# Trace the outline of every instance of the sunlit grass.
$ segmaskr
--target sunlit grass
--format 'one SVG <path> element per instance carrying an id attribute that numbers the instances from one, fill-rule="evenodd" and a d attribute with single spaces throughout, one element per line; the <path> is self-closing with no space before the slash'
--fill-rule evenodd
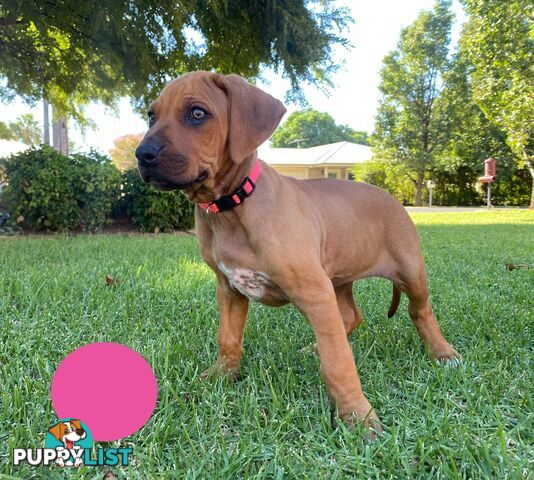
<path id="1" fill-rule="evenodd" d="M 350 338 L 365 391 L 381 417 L 386 432 L 375 444 L 365 445 L 357 433 L 331 429 L 328 396 L 318 371 L 318 359 L 306 348 L 314 339 L 307 323 L 292 306 L 276 310 L 254 304 L 247 327 L 241 381 L 234 384 L 221 380 L 204 382 L 198 376 L 215 358 L 217 319 L 214 276 L 200 258 L 194 237 L 121 235 L 0 239 L 0 478 L 81 479 L 102 478 L 102 470 L 85 467 L 76 471 L 11 466 L 12 447 L 43 447 L 45 433 L 54 416 L 49 399 L 50 378 L 61 359 L 78 346 L 94 341 L 116 341 L 134 348 L 152 364 L 160 386 L 156 411 L 146 427 L 121 443 L 135 448 L 133 466 L 116 471 L 120 478 L 142 479 L 173 478 L 527 478 L 534 458 L 532 408 L 532 356 L 534 313 L 534 269 L 506 270 L 505 263 L 534 265 L 534 213 L 529 211 L 494 211 L 470 213 L 414 214 L 427 263 L 433 305 L 445 335 L 466 359 L 459 368 L 439 367 L 427 359 L 407 315 L 405 300 L 393 320 L 385 318 L 391 292 L 388 282 L 376 278 L 360 282 L 354 290 L 367 322 Z M 105 287 L 106 273 L 118 281 L 113 287 Z"/>
<path id="2" fill-rule="evenodd" d="M 491 209 L 493 210 L 480 209 L 479 211 L 473 212 L 463 212 L 461 211 L 449 213 L 436 212 L 428 213 L 412 213 L 411 216 L 415 223 L 419 225 L 487 225 L 504 224 L 508 225 L 519 224 L 534 224 L 534 210 L 520 209 L 513 210 L 507 209 Z"/>

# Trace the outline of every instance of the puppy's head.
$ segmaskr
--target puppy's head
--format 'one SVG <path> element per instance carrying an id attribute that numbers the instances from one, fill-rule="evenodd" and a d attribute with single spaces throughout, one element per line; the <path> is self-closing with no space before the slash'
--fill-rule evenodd
<path id="1" fill-rule="evenodd" d="M 235 75 L 220 75 L 207 72 L 192 72 L 169 83 L 149 109 L 149 129 L 136 151 L 141 176 L 145 182 L 149 182 L 162 189 L 182 189 L 190 193 L 202 187 L 209 189 L 215 188 L 217 174 L 242 161 L 274 132 L 286 110 L 281 102 Z"/>
<path id="2" fill-rule="evenodd" d="M 60 422 L 55 425 L 48 430 L 57 440 L 62 442 L 66 439 L 73 442 L 77 441 L 85 437 L 86 434 L 82 426 L 80 420 L 73 419 L 67 422 Z"/>

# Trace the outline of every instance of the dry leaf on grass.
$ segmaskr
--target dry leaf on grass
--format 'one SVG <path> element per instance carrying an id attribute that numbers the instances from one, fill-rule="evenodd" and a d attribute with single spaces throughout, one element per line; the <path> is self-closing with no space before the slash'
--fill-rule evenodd
<path id="1" fill-rule="evenodd" d="M 105 279 L 106 286 L 111 286 L 118 285 L 119 281 L 115 279 L 111 276 L 106 274 Z"/>
<path id="2" fill-rule="evenodd" d="M 511 271 L 515 269 L 529 269 L 531 268 L 530 265 L 526 264 L 519 264 L 515 265 L 511 263 L 506 263 L 505 265 L 508 270 Z"/>

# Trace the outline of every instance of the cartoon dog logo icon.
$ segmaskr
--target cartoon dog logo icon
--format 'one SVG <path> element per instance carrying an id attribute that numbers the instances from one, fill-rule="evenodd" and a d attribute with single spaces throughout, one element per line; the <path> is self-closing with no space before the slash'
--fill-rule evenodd
<path id="1" fill-rule="evenodd" d="M 78 442 L 86 437 L 86 433 L 79 419 L 69 419 L 71 420 L 61 421 L 51 427 L 48 431 L 54 438 L 63 444 L 63 446 L 67 451 L 72 452 L 83 448 L 76 444 Z M 61 457 L 56 460 L 57 464 L 62 467 L 66 465 L 69 466 L 73 466 L 77 467 L 83 465 L 83 461 L 80 457 L 76 456 L 73 463 L 72 459 L 65 462 Z"/>

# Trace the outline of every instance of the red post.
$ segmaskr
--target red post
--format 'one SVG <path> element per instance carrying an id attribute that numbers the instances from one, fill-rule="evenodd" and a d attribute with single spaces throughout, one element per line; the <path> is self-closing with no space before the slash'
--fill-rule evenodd
<path id="1" fill-rule="evenodd" d="M 478 178 L 481 183 L 487 183 L 488 185 L 487 205 L 489 209 L 491 206 L 491 182 L 495 181 L 496 175 L 496 160 L 492 158 L 489 158 L 484 161 L 484 176 Z"/>

